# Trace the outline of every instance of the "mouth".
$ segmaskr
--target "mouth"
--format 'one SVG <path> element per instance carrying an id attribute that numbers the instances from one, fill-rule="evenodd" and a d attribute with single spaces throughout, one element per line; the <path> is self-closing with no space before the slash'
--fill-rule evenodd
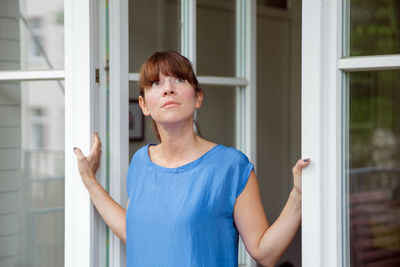
<path id="1" fill-rule="evenodd" d="M 162 105 L 162 108 L 167 108 L 174 107 L 180 104 L 174 101 L 168 101 L 166 102 Z"/>

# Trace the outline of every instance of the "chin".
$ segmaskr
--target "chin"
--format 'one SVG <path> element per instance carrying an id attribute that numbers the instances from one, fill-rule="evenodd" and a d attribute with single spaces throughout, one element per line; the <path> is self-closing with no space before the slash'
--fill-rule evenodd
<path id="1" fill-rule="evenodd" d="M 177 115 L 179 114 L 173 115 L 171 113 L 171 116 L 166 116 L 163 118 L 155 121 L 158 123 L 165 124 L 171 124 L 180 123 L 190 119 L 193 115 L 189 116 L 182 116 L 182 114 Z"/>

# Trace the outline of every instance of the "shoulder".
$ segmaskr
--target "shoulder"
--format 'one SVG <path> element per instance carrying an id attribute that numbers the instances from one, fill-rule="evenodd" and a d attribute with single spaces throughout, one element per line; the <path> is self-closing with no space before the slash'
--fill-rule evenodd
<path id="1" fill-rule="evenodd" d="M 233 147 L 228 147 L 223 145 L 219 145 L 218 144 L 220 153 L 223 154 L 224 158 L 232 160 L 232 161 L 237 163 L 238 161 L 241 162 L 249 162 L 249 160 L 247 156 L 241 151 Z"/>
<path id="2" fill-rule="evenodd" d="M 146 153 L 148 153 L 148 146 L 151 144 L 147 144 L 141 147 L 136 151 L 132 157 L 130 164 L 131 165 L 133 165 L 135 162 L 140 161 L 145 159 Z"/>

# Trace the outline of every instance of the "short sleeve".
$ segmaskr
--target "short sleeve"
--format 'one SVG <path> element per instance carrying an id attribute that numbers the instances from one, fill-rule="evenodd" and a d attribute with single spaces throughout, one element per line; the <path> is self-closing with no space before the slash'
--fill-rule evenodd
<path id="1" fill-rule="evenodd" d="M 254 166 L 249 160 L 247 156 L 243 153 L 239 151 L 239 154 L 237 158 L 237 162 L 234 163 L 237 164 L 237 169 L 238 177 L 236 191 L 235 197 L 237 198 L 241 193 L 244 189 L 246 185 L 249 178 L 251 172 L 254 168 Z"/>

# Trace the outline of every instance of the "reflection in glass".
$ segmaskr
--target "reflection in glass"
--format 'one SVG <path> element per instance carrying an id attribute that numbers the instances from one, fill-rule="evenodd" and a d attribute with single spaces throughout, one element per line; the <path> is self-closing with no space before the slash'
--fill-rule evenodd
<path id="1" fill-rule="evenodd" d="M 7 246 L 0 246 L 0 266 L 40 266 L 44 267 L 63 266 L 64 262 L 64 96 L 59 83 L 54 81 L 44 81 L 39 82 L 0 82 L 0 215 L 0 243 Z"/>
<path id="2" fill-rule="evenodd" d="M 202 137 L 210 141 L 227 146 L 235 146 L 235 99 L 236 87 L 221 86 L 200 85 L 204 92 L 204 98 L 202 106 L 197 112 L 197 120 Z"/>
<path id="3" fill-rule="evenodd" d="M 350 259 L 352 267 L 365 266 L 399 266 L 400 262 L 400 104 L 400 70 L 390 71 L 358 72 L 350 74 L 350 125 L 349 140 L 350 148 L 349 163 L 350 167 L 349 174 L 350 232 Z"/>
<path id="4" fill-rule="evenodd" d="M 235 1 L 231 0 L 214 1 L 198 0 L 197 5 L 197 75 L 218 76 L 226 76 L 235 77 L 235 43 L 236 21 L 235 19 L 236 11 Z"/>
<path id="5" fill-rule="evenodd" d="M 168 50 L 173 50 L 179 52 L 180 48 L 180 0 L 129 0 L 129 72 L 133 73 L 138 72 L 141 65 L 147 58 L 157 51 Z"/>
<path id="6" fill-rule="evenodd" d="M 375 0 L 347 0 L 349 11 L 349 24 L 346 28 L 350 35 L 349 40 L 345 38 L 345 40 L 350 46 L 350 56 L 376 55 L 387 54 L 395 54 L 400 53 L 400 1 L 396 0 L 377 1 Z"/>
<path id="7" fill-rule="evenodd" d="M 41 1 L 23 0 L 15 1 L 1 1 L 0 6 L 0 44 L 0 70 L 14 70 L 21 69 L 25 70 L 44 69 L 64 69 L 64 0 L 47 0 Z"/>

